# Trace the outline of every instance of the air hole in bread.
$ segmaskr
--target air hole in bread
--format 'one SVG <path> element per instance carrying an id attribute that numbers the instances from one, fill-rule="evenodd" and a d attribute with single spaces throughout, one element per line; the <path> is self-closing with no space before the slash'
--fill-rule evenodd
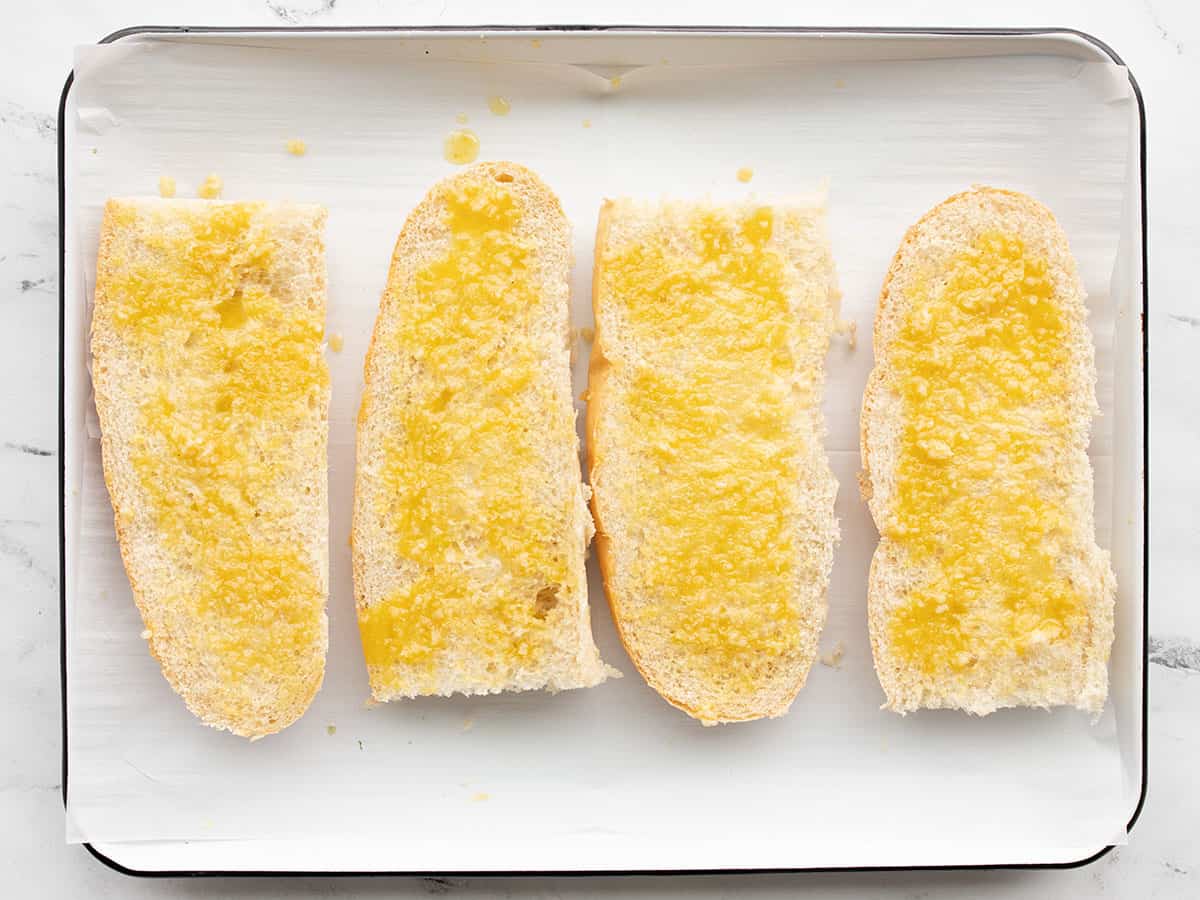
<path id="1" fill-rule="evenodd" d="M 537 618 L 543 619 L 557 606 L 558 600 L 558 587 L 555 585 L 550 585 L 539 590 L 535 598 L 534 607 L 534 613 Z"/>
<path id="2" fill-rule="evenodd" d="M 183 343 L 184 348 L 189 348 L 193 347 L 196 341 L 197 337 L 195 331 L 193 331 L 188 334 Z"/>

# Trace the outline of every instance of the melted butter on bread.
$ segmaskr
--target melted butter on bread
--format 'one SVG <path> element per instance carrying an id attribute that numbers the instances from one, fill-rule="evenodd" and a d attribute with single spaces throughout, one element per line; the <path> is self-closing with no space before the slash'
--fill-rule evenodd
<path id="1" fill-rule="evenodd" d="M 152 204 L 111 201 L 106 211 L 105 238 L 93 332 L 102 426 L 115 442 L 128 415 L 133 426 L 106 460 L 127 564 L 152 636 L 151 645 L 172 682 L 207 722 L 257 736 L 281 727 L 280 714 L 299 715 L 320 682 L 325 640 L 323 548 L 305 540 L 310 512 L 297 506 L 325 507 L 317 488 L 298 488 L 324 469 L 324 439 L 310 441 L 328 398 L 328 373 L 321 354 L 324 296 L 282 299 L 282 292 L 307 281 L 290 276 L 287 288 L 280 285 L 281 272 L 298 264 L 280 242 L 296 240 L 298 224 L 284 224 L 265 204 L 158 201 Z M 113 403 L 110 370 L 138 380 L 136 392 L 120 410 Z M 153 535 L 154 551 L 135 533 Z M 126 463 L 135 484 L 123 483 Z"/>
<path id="2" fill-rule="evenodd" d="M 818 407 L 823 359 L 833 322 L 832 267 L 817 211 L 759 205 L 670 204 L 652 209 L 616 200 L 602 214 L 596 290 L 598 366 L 594 355 L 589 416 L 598 526 L 607 538 L 600 543 L 602 568 L 623 638 L 643 674 L 668 700 L 708 724 L 782 713 L 808 673 L 824 611 L 824 585 L 836 528 L 832 514 L 833 480 L 824 461 Z"/>
<path id="3" fill-rule="evenodd" d="M 557 606 L 557 598 L 583 589 L 560 534 L 576 500 L 573 485 L 548 496 L 537 441 L 574 442 L 574 410 L 558 400 L 552 384 L 539 375 L 547 363 L 533 323 L 541 302 L 533 271 L 537 264 L 536 247 L 518 231 L 524 212 L 519 196 L 502 180 L 479 179 L 454 184 L 444 193 L 444 220 L 450 234 L 447 250 L 415 273 L 415 296 L 401 309 L 395 334 L 396 350 L 438 377 L 421 380 L 397 412 L 383 470 L 383 485 L 393 500 L 387 523 L 397 556 L 417 572 L 414 578 L 359 614 L 363 643 L 375 694 L 384 696 L 403 690 L 433 691 L 448 651 L 488 662 L 487 682 L 476 689 L 497 691 L 512 681 L 517 670 L 535 667 L 554 650 L 550 641 L 553 618 L 570 614 Z M 552 424 L 548 432 L 532 435 L 513 412 L 533 407 Z"/>
<path id="4" fill-rule="evenodd" d="M 882 532 L 902 547 L 922 575 L 890 622 L 891 641 L 898 654 L 927 674 L 962 670 L 985 660 L 1024 655 L 1031 645 L 1066 640 L 1087 622 L 1086 598 L 1056 563 L 1076 537 L 1065 484 L 1053 471 L 1068 442 L 1070 341 L 1065 311 L 1055 300 L 1045 260 L 1030 253 L 1018 237 L 990 231 L 955 256 L 942 276 L 921 278 L 910 291 L 910 309 L 890 353 L 904 414 L 893 506 Z"/>

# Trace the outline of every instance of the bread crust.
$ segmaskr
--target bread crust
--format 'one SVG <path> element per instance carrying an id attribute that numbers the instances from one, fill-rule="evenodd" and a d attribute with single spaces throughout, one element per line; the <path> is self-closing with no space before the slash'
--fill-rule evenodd
<path id="1" fill-rule="evenodd" d="M 1003 687 L 1004 678 L 958 683 L 913 678 L 892 655 L 888 635 L 890 613 L 903 599 L 903 586 L 916 578 L 899 547 L 882 537 L 872 558 L 868 583 L 868 616 L 871 648 L 879 680 L 887 698 L 883 707 L 902 714 L 919 708 L 953 708 L 984 716 L 1002 707 L 1072 705 L 1098 715 L 1107 695 L 1107 661 L 1113 635 L 1113 606 L 1116 587 L 1107 553 L 1095 545 L 1092 500 L 1093 481 L 1090 463 L 1085 456 L 1072 467 L 1076 483 L 1086 483 L 1087 505 L 1081 528 L 1080 566 L 1090 583 L 1089 626 L 1082 640 L 1076 642 L 1080 655 L 1078 670 L 1034 690 Z M 952 214 L 968 218 L 975 233 L 988 230 L 999 217 L 1038 237 L 1054 256 L 1060 287 L 1055 298 L 1083 314 L 1084 290 L 1064 234 L 1050 211 L 1036 200 L 1019 192 L 977 185 L 943 200 L 907 229 L 884 277 L 872 331 L 875 362 L 864 391 L 860 421 L 860 492 L 880 530 L 888 511 L 883 486 L 890 473 L 888 461 L 875 459 L 890 430 L 900 426 L 888 377 L 890 334 L 903 314 L 905 297 L 895 289 L 907 265 L 921 253 L 921 240 Z M 1075 390 L 1084 396 L 1071 398 L 1079 413 L 1073 426 L 1087 431 L 1096 408 L 1094 351 L 1085 322 L 1071 342 L 1076 349 Z M 961 235 L 954 235 L 959 250 L 966 244 Z"/>
<path id="2" fill-rule="evenodd" d="M 671 694 L 660 684 L 654 672 L 633 652 L 625 630 L 624 618 L 620 613 L 612 586 L 615 566 L 612 543 L 603 521 L 594 489 L 589 499 L 590 509 L 595 529 L 592 545 L 597 560 L 606 599 L 617 633 L 631 661 L 643 679 L 672 705 L 697 718 L 699 712 Z M 589 362 L 585 428 L 586 462 L 589 478 L 598 463 L 596 432 L 599 416 L 608 401 L 611 363 L 605 352 L 605 331 L 599 327 L 599 278 L 592 277 L 592 305 L 596 324 Z M 612 213 L 613 202 L 605 198 L 600 209 L 594 245 L 594 259 L 598 268 Z"/>

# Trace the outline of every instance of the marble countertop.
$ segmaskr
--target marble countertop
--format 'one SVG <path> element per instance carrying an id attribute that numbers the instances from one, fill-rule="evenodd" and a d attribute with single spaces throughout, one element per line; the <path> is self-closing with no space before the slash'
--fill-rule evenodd
<path id="1" fill-rule="evenodd" d="M 1195 837 L 1200 787 L 1194 776 L 1200 733 L 1200 607 L 1189 598 L 1200 576 L 1200 421 L 1195 411 L 1195 386 L 1200 379 L 1200 306 L 1186 261 L 1200 244 L 1200 183 L 1193 174 L 1200 151 L 1200 6 L 1187 0 L 1019 0 L 991 7 L 948 0 L 915 0 L 901 8 L 887 2 L 817 2 L 801 5 L 744 0 L 736 6 L 693 0 L 677 9 L 624 0 L 595 4 L 560 2 L 459 3 L 441 0 L 186 0 L 167 6 L 150 0 L 44 0 L 7 17 L 0 56 L 0 317 L 7 349 L 0 361 L 0 578 L 8 587 L 9 624 L 0 638 L 0 887 L 11 897 L 364 896 L 411 894 L 491 896 L 785 896 L 801 890 L 818 897 L 1200 896 L 1200 844 Z M 60 775 L 57 446 L 57 247 L 56 110 L 74 47 L 133 24 L 279 25 L 444 24 L 578 22 L 731 24 L 734 14 L 739 24 L 1066 26 L 1090 32 L 1114 47 L 1134 72 L 1145 96 L 1149 131 L 1152 517 L 1151 558 L 1150 784 L 1148 802 L 1129 842 L 1087 868 L 1060 871 L 936 872 L 743 877 L 472 880 L 449 879 L 135 880 L 114 873 L 63 839 Z"/>

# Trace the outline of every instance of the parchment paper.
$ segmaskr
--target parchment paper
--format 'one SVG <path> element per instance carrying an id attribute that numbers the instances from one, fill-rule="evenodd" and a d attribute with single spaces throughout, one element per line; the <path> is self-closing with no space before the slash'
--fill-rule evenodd
<path id="1" fill-rule="evenodd" d="M 1123 68 L 1051 56 L 969 56 L 964 58 L 805 61 L 782 42 L 649 40 L 606 52 L 578 36 L 538 48 L 527 39 L 255 39 L 157 40 L 79 50 L 70 129 L 71 287 L 68 296 L 68 439 L 69 841 L 286 840 L 378 846 L 390 868 L 527 869 L 788 865 L 797 860 L 963 859 L 1051 847 L 1096 847 L 1123 837 L 1136 765 L 1118 735 L 1138 714 L 1115 697 L 1097 724 L 1076 711 L 1005 711 L 980 720 L 945 711 L 900 717 L 883 711 L 867 640 L 864 583 L 876 535 L 856 486 L 860 397 L 871 362 L 870 327 L 881 279 L 906 228 L 935 203 L 975 182 L 1026 190 L 1054 210 L 1070 239 L 1088 289 L 1104 413 L 1093 430 L 1098 538 L 1108 548 L 1115 514 L 1131 519 L 1129 480 L 1141 478 L 1137 459 L 1113 460 L 1113 435 L 1141 411 L 1114 401 L 1114 374 L 1136 343 L 1113 336 L 1130 298 L 1117 270 L 1119 242 L 1130 241 L 1131 96 Z M 355 621 L 347 544 L 353 480 L 353 429 L 365 352 L 394 242 L 406 215 L 434 181 L 455 171 L 441 153 L 459 112 L 481 139 L 481 159 L 510 159 L 531 166 L 557 191 L 575 230 L 573 326 L 590 326 L 591 256 L 597 207 L 604 196 L 757 196 L 768 202 L 827 189 L 832 241 L 847 317 L 858 322 L 858 347 L 834 340 L 824 405 L 841 525 L 822 649 L 845 648 L 839 667 L 816 664 L 789 716 L 776 720 L 707 730 L 668 706 L 643 683 L 617 642 L 598 579 L 591 580 L 592 619 L 602 654 L 627 677 L 587 691 L 407 702 L 371 709 Z M 324 687 L 306 716 L 282 734 L 251 743 L 200 726 L 169 688 L 148 652 L 116 546 L 86 378 L 86 336 L 99 217 L 106 196 L 156 194 L 159 175 L 173 176 L 187 197 L 210 171 L 224 178 L 224 198 L 316 201 L 328 206 L 329 332 L 344 335 L 344 351 L 329 354 L 333 383 L 330 433 L 331 639 Z M 1141 678 L 1127 647 L 1113 657 L 1114 685 Z M 1141 588 L 1122 584 L 1123 615 L 1136 618 Z M 575 392 L 585 387 L 588 346 L 580 341 Z M 488 113 L 490 94 L 512 101 L 508 117 Z M 289 137 L 308 142 L 303 158 L 284 151 Z M 734 178 L 740 166 L 754 169 L 749 185 Z"/>

